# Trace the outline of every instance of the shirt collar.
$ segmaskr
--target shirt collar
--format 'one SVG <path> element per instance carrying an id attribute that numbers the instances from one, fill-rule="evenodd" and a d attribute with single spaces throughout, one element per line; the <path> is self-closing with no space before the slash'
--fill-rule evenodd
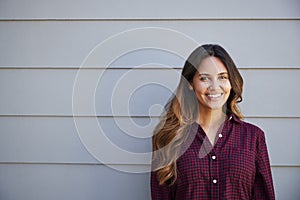
<path id="1" fill-rule="evenodd" d="M 242 120 L 238 118 L 235 114 L 231 113 L 230 115 L 229 113 L 228 120 L 229 121 L 233 121 L 237 123 L 242 123 Z"/>

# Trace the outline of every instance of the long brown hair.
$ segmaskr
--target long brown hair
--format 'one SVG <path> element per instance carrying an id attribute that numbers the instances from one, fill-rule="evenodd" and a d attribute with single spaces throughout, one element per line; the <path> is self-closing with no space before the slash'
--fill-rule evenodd
<path id="1" fill-rule="evenodd" d="M 161 185 L 165 184 L 170 185 L 174 184 L 177 178 L 177 172 L 176 161 L 182 152 L 182 145 L 187 138 L 187 133 L 190 126 L 198 117 L 199 106 L 194 91 L 189 89 L 189 87 L 198 69 L 202 60 L 207 57 L 212 56 L 219 58 L 223 63 L 227 69 L 229 76 L 229 80 L 232 86 L 229 97 L 226 104 L 224 105 L 223 110 L 226 114 L 233 114 L 239 118 L 243 118 L 242 114 L 236 104 L 242 101 L 242 96 L 243 80 L 237 68 L 232 59 L 225 49 L 218 45 L 205 44 L 195 49 L 189 56 L 184 65 L 178 87 L 177 88 L 175 96 L 171 98 L 171 99 L 166 106 L 166 113 L 161 117 L 160 121 L 156 127 L 152 139 L 153 158 L 152 163 L 152 170 L 157 172 L 157 176 L 158 180 Z"/>

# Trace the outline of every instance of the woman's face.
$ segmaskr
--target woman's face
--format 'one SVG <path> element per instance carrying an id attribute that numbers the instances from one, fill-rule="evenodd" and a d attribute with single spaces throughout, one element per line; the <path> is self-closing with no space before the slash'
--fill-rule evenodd
<path id="1" fill-rule="evenodd" d="M 212 110 L 222 110 L 223 105 L 226 103 L 230 93 L 231 85 L 229 79 L 229 75 L 227 70 L 225 66 L 220 59 L 216 57 L 211 56 L 202 60 L 202 61 L 192 81 L 192 88 L 189 88 L 194 90 L 196 96 L 200 107 Z"/>

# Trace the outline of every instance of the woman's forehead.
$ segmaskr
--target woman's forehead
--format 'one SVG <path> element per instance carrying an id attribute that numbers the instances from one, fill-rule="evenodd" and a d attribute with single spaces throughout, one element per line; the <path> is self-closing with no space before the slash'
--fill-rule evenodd
<path id="1" fill-rule="evenodd" d="M 226 67 L 220 59 L 216 57 L 210 56 L 211 57 L 204 58 L 200 64 L 200 65 L 197 70 L 197 73 L 200 74 L 210 74 L 208 75 L 224 73 L 228 72 Z"/>

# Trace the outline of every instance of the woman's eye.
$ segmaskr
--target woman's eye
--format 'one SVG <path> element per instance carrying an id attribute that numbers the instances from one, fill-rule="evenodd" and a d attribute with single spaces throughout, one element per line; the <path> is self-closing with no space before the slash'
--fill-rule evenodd
<path id="1" fill-rule="evenodd" d="M 201 77 L 200 80 L 203 81 L 208 81 L 210 79 L 207 77 Z"/>
<path id="2" fill-rule="evenodd" d="M 226 76 L 221 76 L 219 77 L 221 80 L 225 80 L 229 78 Z"/>

